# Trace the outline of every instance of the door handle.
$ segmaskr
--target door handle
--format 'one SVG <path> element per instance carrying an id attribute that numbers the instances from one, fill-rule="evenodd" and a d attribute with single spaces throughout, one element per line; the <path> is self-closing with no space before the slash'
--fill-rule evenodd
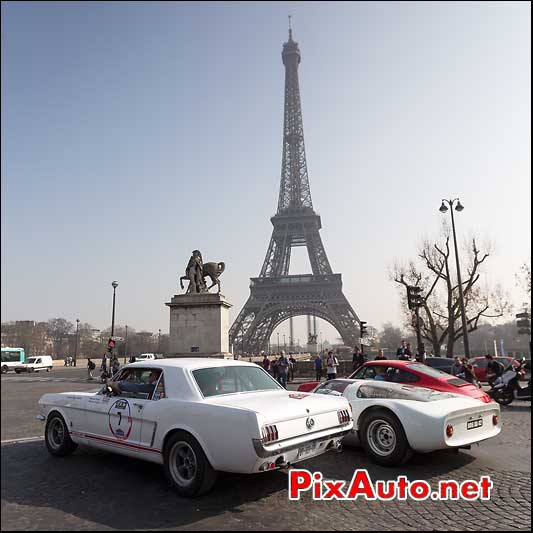
<path id="1" fill-rule="evenodd" d="M 142 404 L 134 403 L 133 405 L 139 409 L 140 410 L 142 410 L 144 406 Z"/>

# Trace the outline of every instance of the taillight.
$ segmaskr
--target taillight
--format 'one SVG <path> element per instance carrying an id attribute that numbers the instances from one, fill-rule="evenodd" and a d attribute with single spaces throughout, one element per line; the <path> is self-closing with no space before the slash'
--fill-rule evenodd
<path id="1" fill-rule="evenodd" d="M 350 422 L 351 416 L 348 410 L 341 410 L 339 411 L 338 412 L 338 416 L 339 424 L 344 425 L 348 424 Z"/>
<path id="2" fill-rule="evenodd" d="M 278 431 L 276 425 L 267 425 L 262 428 L 262 440 L 263 444 L 266 444 L 271 443 L 279 439 Z"/>
<path id="3" fill-rule="evenodd" d="M 453 436 L 454 430 L 453 426 L 451 425 L 447 425 L 446 430 L 446 434 L 448 438 L 451 438 Z"/>
<path id="4" fill-rule="evenodd" d="M 499 416 L 496 414 L 494 414 L 492 418 L 493 425 L 496 426 L 498 425 L 499 421 Z"/>

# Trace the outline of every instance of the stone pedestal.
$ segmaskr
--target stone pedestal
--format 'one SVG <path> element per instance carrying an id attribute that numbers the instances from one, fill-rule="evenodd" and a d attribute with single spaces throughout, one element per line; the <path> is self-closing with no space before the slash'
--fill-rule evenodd
<path id="1" fill-rule="evenodd" d="M 225 298 L 222 294 L 202 293 L 204 294 L 188 294 L 176 295 L 166 304 L 170 309 L 170 341 L 168 357 L 208 357 L 233 358 L 229 345 L 229 309 L 232 305 Z"/>

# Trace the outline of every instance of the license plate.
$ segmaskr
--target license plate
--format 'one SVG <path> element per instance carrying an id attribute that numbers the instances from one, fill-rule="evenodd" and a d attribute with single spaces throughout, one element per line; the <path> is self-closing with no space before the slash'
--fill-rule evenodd
<path id="1" fill-rule="evenodd" d="M 477 420 L 468 421 L 467 423 L 467 430 L 475 429 L 483 426 L 483 419 L 479 419 Z"/>
<path id="2" fill-rule="evenodd" d="M 306 446 L 302 447 L 298 449 L 298 459 L 305 459 L 303 458 L 309 457 L 315 454 L 317 450 L 317 445 L 316 443 L 314 444 L 310 444 Z"/>

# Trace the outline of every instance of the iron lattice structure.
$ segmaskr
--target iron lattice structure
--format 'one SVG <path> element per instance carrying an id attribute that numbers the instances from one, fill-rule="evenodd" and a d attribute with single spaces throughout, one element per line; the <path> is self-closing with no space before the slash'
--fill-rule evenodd
<path id="1" fill-rule="evenodd" d="M 269 340 L 275 328 L 284 321 L 292 317 L 301 315 L 316 316 L 332 324 L 340 334 L 344 343 L 353 346 L 357 343 L 360 321 L 342 291 L 341 274 L 333 274 L 320 236 L 321 218 L 313 209 L 305 152 L 298 72 L 301 55 L 298 45 L 292 38 L 292 32 L 289 28 L 289 40 L 283 45 L 282 58 L 285 69 L 285 90 L 283 148 L 280 190 L 277 213 L 271 218 L 273 233 L 259 277 L 251 279 L 251 293 L 249 298 L 230 329 L 230 339 L 235 353 L 257 353 L 267 349 Z M 306 246 L 313 274 L 299 275 L 289 275 L 291 249 L 296 246 Z"/>

